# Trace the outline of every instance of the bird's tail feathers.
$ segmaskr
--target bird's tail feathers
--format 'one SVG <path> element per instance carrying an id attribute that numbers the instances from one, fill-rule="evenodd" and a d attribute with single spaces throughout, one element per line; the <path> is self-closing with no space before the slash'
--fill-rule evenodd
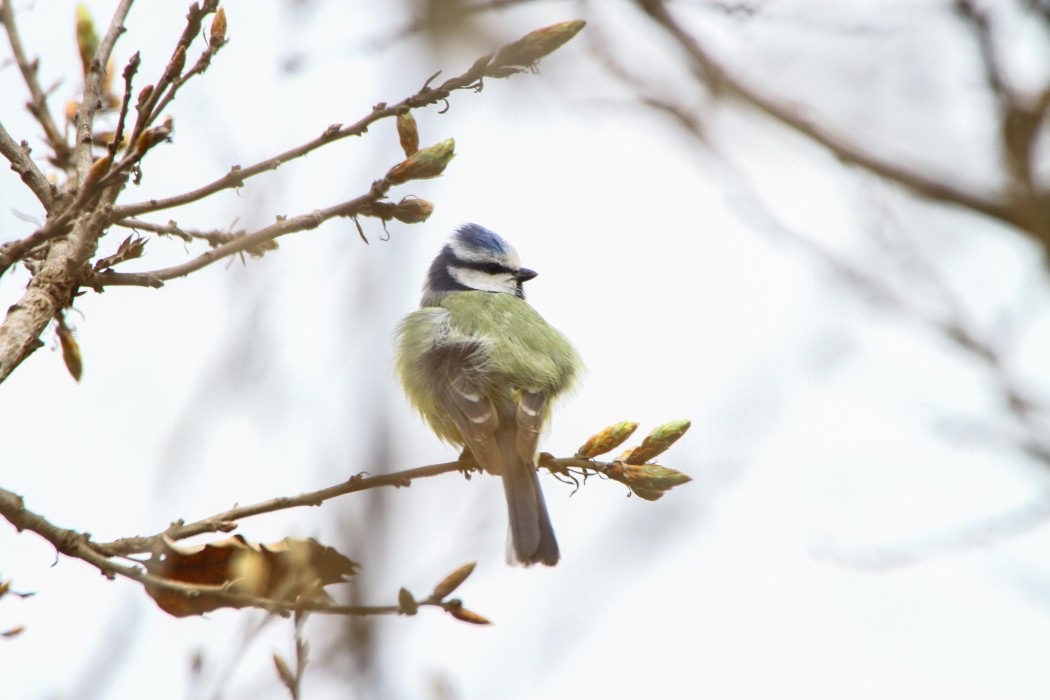
<path id="1" fill-rule="evenodd" d="M 496 435 L 502 463 L 501 475 L 508 507 L 510 530 L 510 540 L 508 544 L 508 562 L 527 566 L 540 563 L 551 567 L 558 562 L 560 555 L 558 546 L 540 485 L 538 472 L 531 458 L 526 460 L 519 454 L 515 431 L 499 429 Z"/>

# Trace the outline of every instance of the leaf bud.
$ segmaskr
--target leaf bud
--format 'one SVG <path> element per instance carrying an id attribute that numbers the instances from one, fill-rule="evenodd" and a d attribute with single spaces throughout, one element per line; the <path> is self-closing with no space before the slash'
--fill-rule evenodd
<path id="1" fill-rule="evenodd" d="M 430 147 L 418 151 L 388 171 L 387 178 L 392 184 L 400 184 L 410 180 L 434 178 L 441 175 L 454 155 L 455 141 L 450 138 Z"/>
<path id="2" fill-rule="evenodd" d="M 589 438 L 586 443 L 577 450 L 576 457 L 590 459 L 609 452 L 619 446 L 631 436 L 638 427 L 638 422 L 623 421 L 606 428 Z"/>
<path id="3" fill-rule="evenodd" d="M 573 20 L 552 25 L 532 31 L 523 37 L 499 49 L 492 62 L 493 67 L 508 66 L 532 66 L 540 59 L 556 50 L 574 37 L 587 23 L 582 20 Z"/>
<path id="4" fill-rule="evenodd" d="M 409 224 L 421 223 L 427 219 L 433 211 L 434 205 L 427 200 L 412 196 L 401 199 L 392 212 L 392 216 L 402 222 Z"/>
<path id="5" fill-rule="evenodd" d="M 402 587 L 398 593 L 398 613 L 406 615 L 415 615 L 418 610 L 418 605 L 410 592 L 406 588 Z"/>
<path id="6" fill-rule="evenodd" d="M 430 597 L 436 601 L 442 601 L 459 587 L 474 571 L 476 564 L 472 562 L 464 565 L 458 568 L 453 572 L 444 578 L 434 589 Z"/>
<path id="7" fill-rule="evenodd" d="M 405 112 L 396 116 L 396 122 L 400 143 L 406 157 L 410 157 L 419 150 L 419 136 L 416 121 L 410 112 Z"/>
<path id="8" fill-rule="evenodd" d="M 227 22 L 224 8 L 220 7 L 216 12 L 211 24 L 209 35 L 209 46 L 216 49 L 224 45 L 226 42 Z"/>
<path id="9" fill-rule="evenodd" d="M 95 29 L 92 15 L 84 3 L 78 3 L 76 10 L 76 41 L 84 75 L 87 75 L 99 45 L 99 39 Z"/>
<path id="10" fill-rule="evenodd" d="M 623 457 L 623 461 L 629 464 L 636 465 L 645 464 L 664 452 L 686 432 L 692 424 L 689 420 L 680 420 L 667 423 L 657 427 L 644 439 L 641 445 L 635 448 Z"/>

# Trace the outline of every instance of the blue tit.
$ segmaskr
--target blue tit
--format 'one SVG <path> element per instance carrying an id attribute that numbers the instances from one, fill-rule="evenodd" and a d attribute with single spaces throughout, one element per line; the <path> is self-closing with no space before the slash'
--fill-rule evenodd
<path id="1" fill-rule="evenodd" d="M 522 284 L 538 274 L 521 266 L 517 251 L 500 236 L 476 224 L 465 224 L 455 232 L 431 264 L 423 290 L 421 308 L 407 315 L 398 327 L 396 367 L 409 400 L 442 440 L 466 449 L 482 469 L 502 477 L 510 521 L 509 560 L 526 564 L 556 565 L 560 552 L 542 494 L 535 462 L 539 435 L 548 422 L 554 401 L 571 389 L 583 366 L 573 346 L 526 302 Z"/>

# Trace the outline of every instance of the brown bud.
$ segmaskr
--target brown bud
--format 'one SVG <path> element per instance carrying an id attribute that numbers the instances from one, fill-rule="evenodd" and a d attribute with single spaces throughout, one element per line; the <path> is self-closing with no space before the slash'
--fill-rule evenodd
<path id="1" fill-rule="evenodd" d="M 209 47 L 218 48 L 226 43 L 227 22 L 224 8 L 220 7 L 216 12 L 211 25 L 209 35 Z"/>
<path id="2" fill-rule="evenodd" d="M 70 100 L 66 102 L 65 111 L 65 118 L 67 123 L 71 123 L 75 121 L 79 110 L 80 104 L 77 100 Z"/>
<path id="3" fill-rule="evenodd" d="M 419 136 L 416 122 L 410 111 L 397 115 L 396 119 L 397 129 L 401 146 L 404 152 L 406 157 L 410 157 L 416 153 L 419 149 Z"/>
<path id="4" fill-rule="evenodd" d="M 446 577 L 437 585 L 431 595 L 431 598 L 436 601 L 441 601 L 453 592 L 471 575 L 475 568 L 476 563 L 469 563 L 460 567 Z"/>
<path id="5" fill-rule="evenodd" d="M 144 87 L 140 92 L 138 96 L 136 106 L 137 110 L 141 110 L 143 107 L 149 100 L 155 87 L 151 84 Z"/>
<path id="6" fill-rule="evenodd" d="M 455 601 L 455 605 L 447 606 L 446 611 L 456 619 L 472 624 L 483 625 L 493 624 L 489 620 L 474 612 L 463 607 L 459 601 Z"/>
<path id="7" fill-rule="evenodd" d="M 83 187 L 88 188 L 93 186 L 97 183 L 109 172 L 112 163 L 112 159 L 108 154 L 96 160 L 90 168 L 83 182 Z"/>
<path id="8" fill-rule="evenodd" d="M 428 201 L 414 196 L 410 196 L 401 200 L 391 213 L 393 217 L 404 223 L 410 224 L 421 223 L 427 219 L 433 211 L 434 205 Z"/>
<path id="9" fill-rule="evenodd" d="M 161 126 L 149 128 L 141 134 L 137 140 L 135 146 L 135 153 L 140 156 L 145 154 L 149 150 L 159 143 L 165 141 L 169 141 L 173 132 L 173 121 L 169 116 Z"/>
<path id="10" fill-rule="evenodd" d="M 398 610 L 399 614 L 410 615 L 415 615 L 418 610 L 418 605 L 411 593 L 406 588 L 402 587 L 399 591 L 398 596 Z"/>
<path id="11" fill-rule="evenodd" d="M 180 45 L 177 49 L 170 62 L 166 71 L 166 76 L 172 80 L 176 79 L 181 75 L 186 62 L 186 46 Z"/>
<path id="12" fill-rule="evenodd" d="M 63 359 L 69 373 L 78 383 L 81 379 L 83 367 L 80 349 L 73 335 L 72 331 L 65 323 L 63 319 L 59 316 L 56 332 L 59 339 L 63 355 Z"/>

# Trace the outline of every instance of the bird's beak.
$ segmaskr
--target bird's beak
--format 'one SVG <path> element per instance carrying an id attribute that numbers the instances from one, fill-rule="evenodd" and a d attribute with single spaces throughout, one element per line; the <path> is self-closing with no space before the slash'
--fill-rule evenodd
<path id="1" fill-rule="evenodd" d="M 538 273 L 530 269 L 522 268 L 517 270 L 515 274 L 515 278 L 520 282 L 524 282 L 532 279 L 536 277 Z"/>

